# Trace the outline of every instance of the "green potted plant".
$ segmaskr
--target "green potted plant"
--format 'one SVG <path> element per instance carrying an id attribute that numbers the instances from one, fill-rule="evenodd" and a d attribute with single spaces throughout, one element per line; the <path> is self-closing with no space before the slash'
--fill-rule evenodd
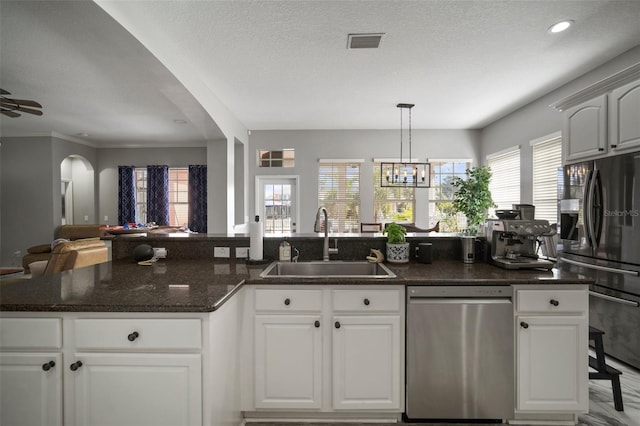
<path id="1" fill-rule="evenodd" d="M 489 184 L 492 174 L 489 166 L 481 166 L 466 170 L 466 180 L 459 177 L 453 179 L 452 184 L 458 191 L 454 194 L 453 207 L 455 212 L 461 212 L 466 216 L 467 222 L 467 228 L 466 233 L 470 235 L 477 235 L 478 227 L 488 218 L 488 209 L 496 206 L 493 201 L 489 188 Z"/>
<path id="2" fill-rule="evenodd" d="M 409 263 L 410 244 L 406 242 L 406 227 L 393 222 L 388 224 L 383 231 L 383 235 L 387 235 L 386 252 L 387 261 L 394 263 Z"/>

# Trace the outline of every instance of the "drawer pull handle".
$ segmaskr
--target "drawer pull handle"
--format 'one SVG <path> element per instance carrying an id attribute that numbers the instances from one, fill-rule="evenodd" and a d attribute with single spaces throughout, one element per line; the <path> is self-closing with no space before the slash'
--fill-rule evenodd
<path id="1" fill-rule="evenodd" d="M 340 322 L 338 321 L 336 321 L 334 325 L 336 329 L 339 329 L 341 326 Z"/>
<path id="2" fill-rule="evenodd" d="M 314 324 L 315 327 L 318 328 L 320 327 L 320 321 L 316 320 Z"/>
<path id="3" fill-rule="evenodd" d="M 520 326 L 525 329 L 529 328 L 529 324 L 523 321 L 521 323 L 520 321 Z"/>
<path id="4" fill-rule="evenodd" d="M 284 301 L 284 304 L 287 306 L 289 306 L 291 302 L 292 301 L 288 298 L 287 297 Z"/>
<path id="5" fill-rule="evenodd" d="M 559 301 L 554 299 L 551 299 L 550 302 L 550 304 L 557 307 L 558 305 L 559 307 Z"/>
<path id="6" fill-rule="evenodd" d="M 81 361 L 77 361 L 69 366 L 71 371 L 77 371 L 81 366 L 82 368 L 83 363 Z"/>
<path id="7" fill-rule="evenodd" d="M 128 340 L 132 342 L 136 340 L 139 336 L 139 333 L 136 331 L 135 331 L 131 333 L 127 336 Z"/>
<path id="8" fill-rule="evenodd" d="M 48 371 L 52 368 L 55 367 L 55 363 L 54 361 L 50 361 L 48 362 L 43 364 L 42 366 L 42 370 L 44 371 Z"/>
<path id="9" fill-rule="evenodd" d="M 369 306 L 370 304 L 370 300 L 367 298 L 365 298 L 364 301 L 364 305 Z"/>

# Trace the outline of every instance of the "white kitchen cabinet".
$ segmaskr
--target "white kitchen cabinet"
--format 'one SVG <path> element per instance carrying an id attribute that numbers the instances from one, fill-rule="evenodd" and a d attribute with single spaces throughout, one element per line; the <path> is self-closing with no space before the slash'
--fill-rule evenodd
<path id="1" fill-rule="evenodd" d="M 277 409 L 291 412 L 310 411 L 337 412 L 356 411 L 403 412 L 404 356 L 404 287 L 362 286 L 325 286 L 301 289 L 294 286 L 284 287 L 255 287 L 253 346 L 255 374 L 253 380 L 254 398 L 252 403 L 247 403 L 247 409 Z"/>
<path id="2" fill-rule="evenodd" d="M 71 364 L 78 367 L 72 372 L 75 401 L 75 424 L 84 426 L 103 425 L 171 426 L 176 425 L 193 426 L 202 424 L 201 415 L 201 358 L 198 354 L 76 353 Z"/>
<path id="3" fill-rule="evenodd" d="M 333 316 L 333 408 L 337 410 L 372 409 L 400 409 L 400 390 L 402 382 L 400 356 L 402 352 L 397 349 L 401 346 L 400 315 L 373 316 L 369 315 Z"/>
<path id="4" fill-rule="evenodd" d="M 610 124 L 610 134 L 609 143 L 612 152 L 619 152 L 627 150 L 636 149 L 640 148 L 640 80 L 639 80 L 614 89 L 609 96 Z"/>
<path id="5" fill-rule="evenodd" d="M 520 290 L 516 292 L 517 303 L 516 322 L 517 370 L 517 401 L 516 410 L 523 412 L 565 412 L 578 413 L 588 411 L 588 298 L 586 285 L 575 289 L 558 289 Z"/>
<path id="6" fill-rule="evenodd" d="M 563 150 L 563 159 L 565 164 L 579 160 L 585 160 L 603 156 L 607 154 L 607 124 L 608 120 L 607 103 L 607 95 L 605 94 L 567 109 L 564 113 Z"/>
<path id="7" fill-rule="evenodd" d="M 62 375 L 62 321 L 58 318 L 1 318 L 0 323 L 0 383 L 0 424 L 10 426 L 32 425 L 53 426 L 62 425 L 63 416 L 62 401 L 63 384 Z"/>
<path id="8" fill-rule="evenodd" d="M 255 408 L 319 409 L 321 405 L 322 375 L 321 315 L 255 315 Z"/>
<path id="9" fill-rule="evenodd" d="M 62 356 L 60 352 L 45 353 L 17 353 L 3 352 L 0 356 L 0 424 L 8 426 L 62 426 Z"/>

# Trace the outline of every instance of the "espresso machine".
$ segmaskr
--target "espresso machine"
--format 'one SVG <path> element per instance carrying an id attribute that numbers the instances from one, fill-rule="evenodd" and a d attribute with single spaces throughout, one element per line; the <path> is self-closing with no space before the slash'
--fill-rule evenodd
<path id="1" fill-rule="evenodd" d="M 488 219 L 485 224 L 485 235 L 490 248 L 490 262 L 505 269 L 529 269 L 534 268 L 551 269 L 555 265 L 551 261 L 539 258 L 536 251 L 542 238 L 554 235 L 555 231 L 547 220 L 493 219 Z"/>

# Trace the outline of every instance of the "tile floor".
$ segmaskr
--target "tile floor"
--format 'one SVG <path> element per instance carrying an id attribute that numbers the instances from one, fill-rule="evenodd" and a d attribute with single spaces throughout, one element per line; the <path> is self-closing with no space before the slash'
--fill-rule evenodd
<path id="1" fill-rule="evenodd" d="M 607 363 L 622 371 L 621 384 L 624 408 L 623 412 L 616 411 L 613 404 L 613 396 L 610 381 L 595 380 L 590 382 L 589 390 L 590 404 L 588 413 L 579 417 L 578 426 L 640 426 L 640 371 L 636 370 L 607 358 Z M 261 423 L 247 423 L 247 426 L 427 426 L 453 426 L 451 423 L 446 424 L 430 423 L 409 423 L 397 424 L 375 423 Z M 479 426 L 476 424 L 467 424 L 458 423 L 454 426 Z"/>

